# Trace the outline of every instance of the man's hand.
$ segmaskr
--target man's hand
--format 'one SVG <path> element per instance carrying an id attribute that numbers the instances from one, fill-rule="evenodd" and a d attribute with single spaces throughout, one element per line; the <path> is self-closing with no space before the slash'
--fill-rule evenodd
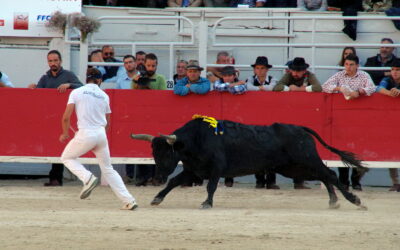
<path id="1" fill-rule="evenodd" d="M 38 86 L 36 85 L 38 84 L 32 83 L 27 86 L 29 87 L 27 88 L 34 89 Z"/>
<path id="2" fill-rule="evenodd" d="M 185 85 L 185 87 L 190 88 L 191 86 L 191 84 L 189 83 Z"/>
<path id="3" fill-rule="evenodd" d="M 59 140 L 61 143 L 65 143 L 68 138 L 69 140 L 69 135 L 67 134 L 61 134 L 59 138 Z"/>
<path id="4" fill-rule="evenodd" d="M 392 88 L 390 91 L 390 96 L 394 97 L 398 97 L 400 94 L 400 90 L 395 88 Z"/>
<path id="5" fill-rule="evenodd" d="M 305 88 L 307 87 L 303 86 L 299 87 L 295 85 L 291 84 L 293 85 L 289 85 L 289 90 L 292 91 L 305 91 Z"/>
<path id="6" fill-rule="evenodd" d="M 57 89 L 60 93 L 65 93 L 68 88 L 70 88 L 71 84 L 67 83 L 63 83 L 65 84 L 61 84 Z"/>

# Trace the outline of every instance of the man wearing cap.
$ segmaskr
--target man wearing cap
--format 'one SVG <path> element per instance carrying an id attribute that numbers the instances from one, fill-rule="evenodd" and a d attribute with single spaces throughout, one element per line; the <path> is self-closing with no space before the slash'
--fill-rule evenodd
<path id="1" fill-rule="evenodd" d="M 376 91 L 382 94 L 392 97 L 397 98 L 395 97 L 400 97 L 400 60 L 396 58 L 393 62 L 390 73 L 391 73 L 391 76 L 390 76 L 383 78 L 379 85 L 377 86 Z M 398 176 L 398 170 L 395 168 L 389 168 L 389 174 L 391 178 L 393 186 L 388 190 L 391 191 L 395 191 L 400 192 L 400 186 Z"/>
<path id="2" fill-rule="evenodd" d="M 264 56 L 258 56 L 255 63 L 251 65 L 253 67 L 254 75 L 249 77 L 246 81 L 246 86 L 248 91 L 272 91 L 275 86 L 277 82 L 275 78 L 273 76 L 269 75 L 268 74 L 269 69 L 273 67 L 268 62 L 268 58 Z"/>
<path id="3" fill-rule="evenodd" d="M 197 60 L 191 60 L 188 65 L 187 68 L 187 76 L 177 82 L 177 83 L 174 87 L 174 94 L 176 94 L 182 96 L 188 95 L 189 93 L 202 94 L 206 94 L 210 89 L 210 81 L 207 79 L 200 76 L 201 72 L 204 68 L 200 67 Z"/>
<path id="4" fill-rule="evenodd" d="M 273 91 L 296 91 L 317 92 L 321 92 L 322 90 L 320 83 L 316 77 L 316 75 L 306 69 L 310 66 L 305 62 L 304 58 L 297 57 L 288 65 L 289 69 L 289 72 L 284 74 L 284 75 L 278 83 L 273 89 Z"/>
<path id="5" fill-rule="evenodd" d="M 9 79 L 7 75 L 5 73 L 1 72 L 0 73 L 0 87 L 12 87 L 10 88 L 14 87 L 12 83 Z"/>
<path id="6" fill-rule="evenodd" d="M 120 175 L 112 168 L 109 148 L 106 133 L 106 131 L 109 127 L 110 117 L 111 111 L 109 103 L 109 97 L 100 87 L 102 80 L 102 75 L 99 70 L 90 67 L 87 72 L 87 84 L 79 89 L 73 90 L 70 94 L 66 108 L 62 118 L 62 133 L 59 138 L 60 143 L 65 143 L 69 138 L 70 123 L 72 114 L 76 111 L 78 130 L 75 134 L 73 139 L 68 143 L 61 156 L 61 160 L 69 170 L 83 182 L 83 188 L 80 194 L 80 199 L 85 199 L 89 197 L 92 191 L 98 184 L 99 180 L 76 159 L 89 151 L 93 152 L 98 160 L 102 175 L 116 195 L 124 204 L 121 209 L 126 210 L 133 210 L 138 207 L 134 198 L 129 192 L 124 184 Z"/>
<path id="7" fill-rule="evenodd" d="M 396 59 L 396 57 L 393 53 L 394 49 L 394 47 L 385 47 L 384 44 L 392 44 L 394 43 L 392 39 L 390 38 L 382 38 L 381 40 L 381 44 L 383 45 L 380 49 L 379 53 L 375 56 L 368 58 L 366 64 L 365 62 L 365 67 L 390 67 L 395 59 Z M 380 81 L 385 77 L 387 77 L 391 75 L 390 71 L 382 71 L 366 70 L 370 75 L 375 85 L 379 85 Z"/>

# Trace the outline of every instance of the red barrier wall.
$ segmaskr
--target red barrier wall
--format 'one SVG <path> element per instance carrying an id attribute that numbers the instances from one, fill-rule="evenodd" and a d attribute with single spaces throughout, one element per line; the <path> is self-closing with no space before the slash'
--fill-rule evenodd
<path id="1" fill-rule="evenodd" d="M 149 142 L 135 141 L 129 138 L 130 133 L 146 133 L 156 135 L 160 133 L 168 134 L 191 119 L 192 115 L 196 113 L 250 124 L 271 124 L 275 122 L 281 122 L 307 126 L 317 131 L 327 143 L 341 149 L 353 151 L 367 161 L 400 161 L 399 146 L 400 134 L 396 128 L 400 123 L 400 109 L 399 100 L 376 94 L 371 97 L 363 97 L 356 100 L 346 101 L 341 94 L 301 93 L 250 92 L 237 96 L 212 92 L 204 96 L 191 95 L 183 97 L 177 96 L 170 91 L 152 91 L 106 90 L 110 97 L 113 114 L 109 134 L 111 153 L 112 157 L 151 157 Z M 53 89 L 9 89 L 1 88 L 0 93 L 0 156 L 23 156 L 56 157 L 60 155 L 65 145 L 58 142 L 58 138 L 61 131 L 61 119 L 68 97 L 68 93 L 62 94 Z M 326 160 L 336 159 L 334 155 L 318 146 L 321 156 Z"/>

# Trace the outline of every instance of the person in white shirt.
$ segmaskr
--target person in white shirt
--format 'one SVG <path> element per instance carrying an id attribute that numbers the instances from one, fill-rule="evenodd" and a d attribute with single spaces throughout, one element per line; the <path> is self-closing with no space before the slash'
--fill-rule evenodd
<path id="1" fill-rule="evenodd" d="M 14 87 L 12 83 L 9 79 L 9 78 L 5 73 L 1 72 L 0 73 L 0 87 L 7 87 L 12 88 Z"/>
<path id="2" fill-rule="evenodd" d="M 84 185 L 80 195 L 80 199 L 86 199 L 98 184 L 98 179 L 76 159 L 89 151 L 93 152 L 98 160 L 102 172 L 104 177 L 116 195 L 124 204 L 122 209 L 127 210 L 133 210 L 138 207 L 134 198 L 129 192 L 123 182 L 121 177 L 113 168 L 111 164 L 110 153 L 106 133 L 109 126 L 111 109 L 109 103 L 109 97 L 104 91 L 100 89 L 102 75 L 98 69 L 90 68 L 87 72 L 87 84 L 80 88 L 73 90 L 70 95 L 67 106 L 62 119 L 62 133 L 59 139 L 63 144 L 69 137 L 70 123 L 70 119 L 73 112 L 75 110 L 77 117 L 78 130 L 75 134 L 74 138 L 68 143 L 62 154 L 61 159 L 64 165 L 83 182 Z"/>

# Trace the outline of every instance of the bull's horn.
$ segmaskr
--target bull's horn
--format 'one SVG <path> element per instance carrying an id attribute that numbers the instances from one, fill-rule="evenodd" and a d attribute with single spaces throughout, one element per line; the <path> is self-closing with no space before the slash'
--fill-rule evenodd
<path id="1" fill-rule="evenodd" d="M 139 140 L 143 140 L 151 142 L 153 140 L 154 136 L 146 134 L 131 134 L 131 138 Z"/>
<path id="2" fill-rule="evenodd" d="M 176 142 L 177 138 L 177 136 L 175 135 L 166 135 L 160 134 L 161 137 L 166 139 L 168 144 L 172 145 Z"/>

